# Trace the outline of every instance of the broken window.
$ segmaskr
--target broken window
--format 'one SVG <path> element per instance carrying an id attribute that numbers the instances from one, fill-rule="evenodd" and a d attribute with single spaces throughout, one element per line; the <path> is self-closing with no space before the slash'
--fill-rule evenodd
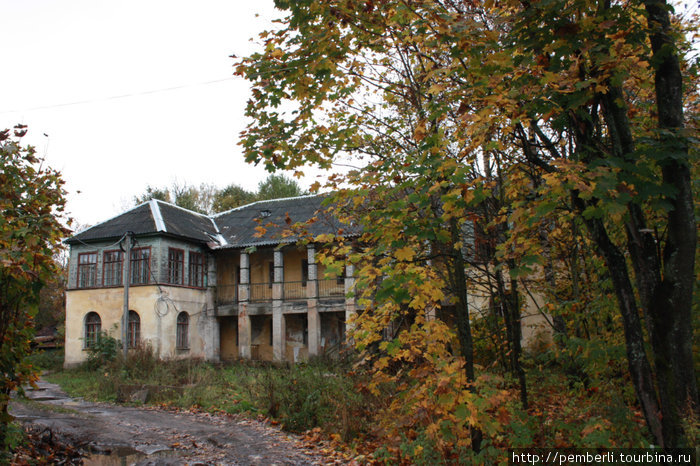
<path id="1" fill-rule="evenodd" d="M 189 251 L 189 286 L 196 287 L 204 287 L 204 273 L 205 275 L 204 255 L 201 253 Z"/>
<path id="2" fill-rule="evenodd" d="M 101 330 L 101 319 L 99 315 L 95 312 L 89 312 L 85 318 L 84 348 L 90 348 L 94 347 L 99 337 Z"/>
<path id="3" fill-rule="evenodd" d="M 136 248 L 131 251 L 131 284 L 145 284 L 150 282 L 150 248 Z"/>
<path id="4" fill-rule="evenodd" d="M 97 252 L 92 252 L 90 253 L 81 253 L 78 257 L 78 282 L 77 284 L 78 288 L 84 288 L 95 287 L 97 283 L 96 277 L 97 267 Z"/>
<path id="5" fill-rule="evenodd" d="M 120 286 L 122 282 L 123 253 L 120 251 L 104 251 L 103 263 L 104 271 L 103 276 L 104 282 L 104 286 Z"/>
<path id="6" fill-rule="evenodd" d="M 188 349 L 189 345 L 188 337 L 189 317 L 188 313 L 183 311 L 179 313 L 177 317 L 176 334 L 176 349 Z"/>
<path id="7" fill-rule="evenodd" d="M 183 285 L 184 261 L 184 251 L 180 249 L 168 248 L 168 283 Z"/>
<path id="8" fill-rule="evenodd" d="M 140 338 L 140 317 L 138 313 L 132 310 L 130 310 L 128 314 L 128 321 L 127 334 L 128 348 L 137 348 Z"/>

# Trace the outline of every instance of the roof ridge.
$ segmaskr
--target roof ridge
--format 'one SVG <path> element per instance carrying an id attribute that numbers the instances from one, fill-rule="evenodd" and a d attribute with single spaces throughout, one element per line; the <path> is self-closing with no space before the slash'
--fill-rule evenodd
<path id="1" fill-rule="evenodd" d="M 312 194 L 282 198 L 270 199 L 264 200 L 260 200 L 247 204 L 230 209 L 229 210 L 214 214 L 210 216 L 214 218 L 239 210 L 253 206 L 257 204 L 264 203 L 285 201 L 297 199 L 301 199 L 322 196 L 324 193 L 315 193 L 317 194 Z"/>
<path id="2" fill-rule="evenodd" d="M 151 199 L 148 201 L 150 207 L 152 216 L 156 226 L 156 230 L 159 231 L 168 232 L 162 216 L 162 212 L 160 211 L 160 207 L 156 199 Z"/>

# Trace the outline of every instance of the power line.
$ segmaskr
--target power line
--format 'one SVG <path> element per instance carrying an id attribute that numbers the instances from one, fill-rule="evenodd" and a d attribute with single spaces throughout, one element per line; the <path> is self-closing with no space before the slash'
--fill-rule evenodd
<path id="1" fill-rule="evenodd" d="M 39 106 L 20 110 L 9 110 L 0 112 L 0 115 L 12 113 L 20 113 L 32 111 L 58 108 L 77 105 L 81 105 L 108 101 L 140 96 L 158 93 L 167 92 L 193 87 L 203 86 L 233 80 L 233 76 L 227 78 L 196 83 L 176 86 L 145 91 L 119 95 L 112 96 L 104 98 L 92 99 L 56 104 Z"/>

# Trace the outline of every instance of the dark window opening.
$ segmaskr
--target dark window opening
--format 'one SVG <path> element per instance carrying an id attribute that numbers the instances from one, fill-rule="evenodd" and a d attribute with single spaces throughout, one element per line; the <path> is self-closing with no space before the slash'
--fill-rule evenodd
<path id="1" fill-rule="evenodd" d="M 101 319 L 99 315 L 95 312 L 91 312 L 86 315 L 85 319 L 84 348 L 90 348 L 94 347 L 98 340 L 100 336 L 101 328 Z"/>
<path id="2" fill-rule="evenodd" d="M 134 311 L 130 310 L 128 314 L 127 338 L 128 344 L 128 348 L 136 348 L 140 340 L 140 317 L 138 313 Z"/>
<path id="3" fill-rule="evenodd" d="M 176 341 L 176 349 L 188 349 L 189 345 L 188 337 L 189 317 L 187 313 L 183 311 L 178 314 L 177 318 Z"/>

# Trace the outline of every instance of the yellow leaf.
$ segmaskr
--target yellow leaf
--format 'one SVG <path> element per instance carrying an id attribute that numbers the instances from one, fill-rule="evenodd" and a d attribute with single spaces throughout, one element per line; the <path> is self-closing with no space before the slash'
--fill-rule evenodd
<path id="1" fill-rule="evenodd" d="M 425 137 L 427 133 L 426 125 L 426 121 L 427 120 L 423 119 L 418 122 L 414 131 L 414 139 L 418 142 L 422 141 Z"/>
<path id="2" fill-rule="evenodd" d="M 415 255 L 414 251 L 411 247 L 407 246 L 406 246 L 404 247 L 396 250 L 395 255 L 395 257 L 399 260 L 404 261 L 408 261 L 412 260 Z"/>

